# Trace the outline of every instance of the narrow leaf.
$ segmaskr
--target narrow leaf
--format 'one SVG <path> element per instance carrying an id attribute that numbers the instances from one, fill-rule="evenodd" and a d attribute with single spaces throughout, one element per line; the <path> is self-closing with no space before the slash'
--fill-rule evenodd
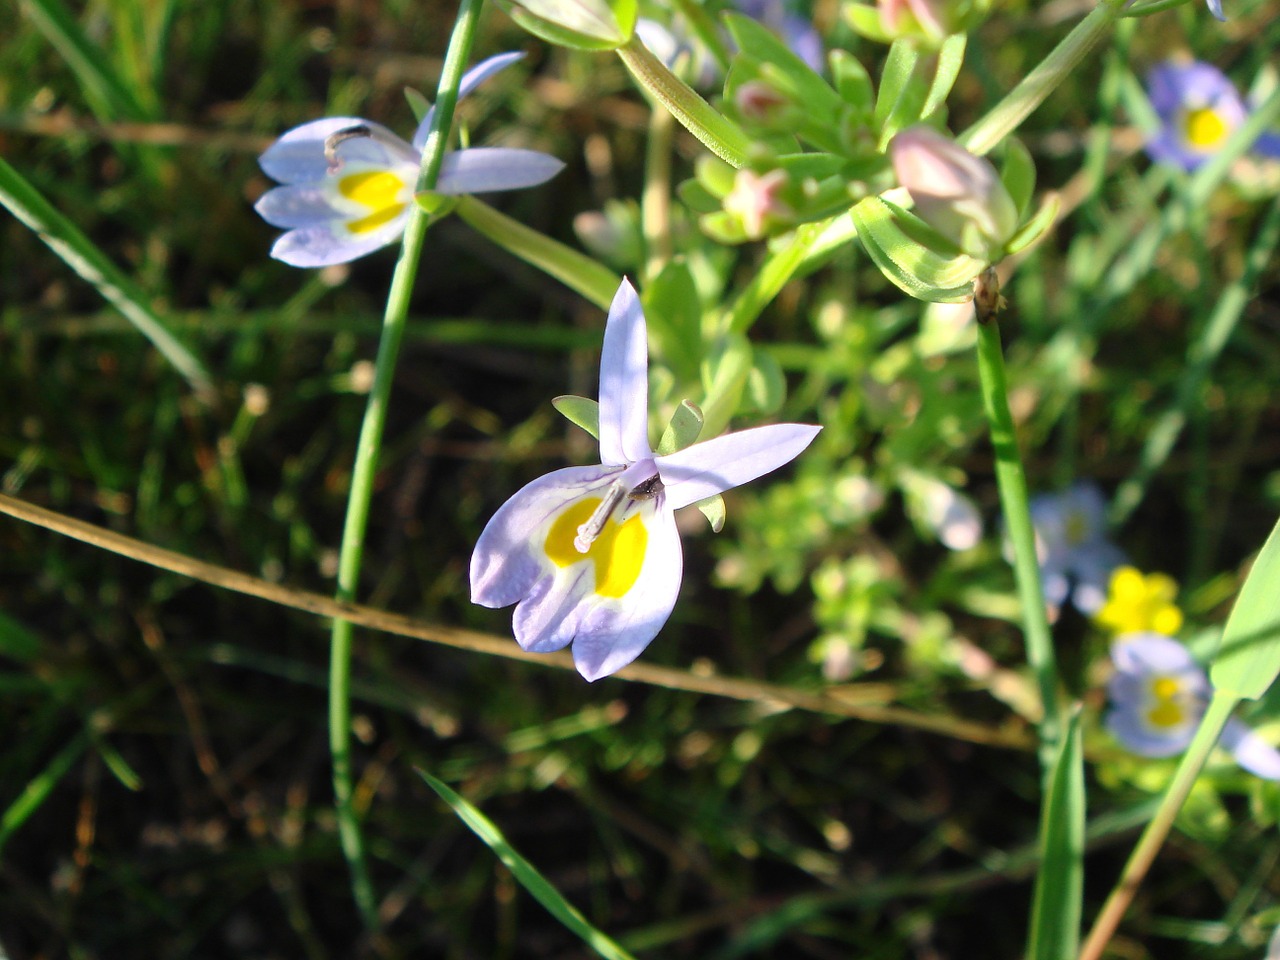
<path id="1" fill-rule="evenodd" d="M 966 34 L 952 34 L 943 42 L 937 56 L 937 65 L 934 77 L 921 112 L 921 117 L 927 119 L 942 107 L 956 80 L 963 64 L 967 41 Z"/>
<path id="2" fill-rule="evenodd" d="M 511 872 L 514 878 L 555 918 L 605 960 L 634 960 L 631 956 L 610 938 L 590 924 L 537 869 L 511 846 L 496 825 L 475 807 L 447 786 L 420 768 L 419 773 L 430 787 L 451 807 L 464 824 L 484 842 Z"/>
<path id="3" fill-rule="evenodd" d="M 1226 624 L 1221 645 L 1211 667 L 1210 676 L 1215 691 L 1231 693 L 1242 699 L 1257 699 L 1268 690 L 1280 672 L 1280 570 L 1280 521 L 1268 538 L 1247 577 Z"/>
<path id="4" fill-rule="evenodd" d="M 657 450 L 658 455 L 665 455 L 685 448 L 696 442 L 702 430 L 704 420 L 701 408 L 687 400 L 683 400 L 676 409 L 659 443 Z"/>
<path id="5" fill-rule="evenodd" d="M 599 406 L 597 401 L 588 398 L 572 395 L 557 396 L 552 401 L 553 407 L 567 419 L 587 432 L 595 439 L 599 440 Z"/>
<path id="6" fill-rule="evenodd" d="M 1051 773 L 1040 825 L 1040 847 L 1042 859 L 1034 890 L 1028 960 L 1074 960 L 1077 952 L 1082 912 L 1083 877 L 1083 855 L 1085 839 L 1086 806 L 1080 714 L 1078 709 L 1070 715 Z"/>

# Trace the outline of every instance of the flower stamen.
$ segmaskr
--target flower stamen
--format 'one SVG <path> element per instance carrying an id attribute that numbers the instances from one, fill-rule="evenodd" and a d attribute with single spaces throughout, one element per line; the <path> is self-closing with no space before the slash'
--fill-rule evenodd
<path id="1" fill-rule="evenodd" d="M 372 128 L 364 124 L 360 124 L 339 130 L 325 138 L 323 145 L 324 156 L 328 164 L 327 171 L 331 176 L 335 174 L 343 167 L 343 162 L 337 153 L 337 149 L 342 143 L 352 139 L 367 138 L 372 138 L 374 134 Z"/>
<path id="2" fill-rule="evenodd" d="M 588 553 L 593 543 L 599 537 L 610 517 L 627 494 L 625 486 L 619 481 L 615 481 L 611 486 L 588 520 L 577 528 L 577 535 L 574 540 L 574 547 L 581 554 Z"/>

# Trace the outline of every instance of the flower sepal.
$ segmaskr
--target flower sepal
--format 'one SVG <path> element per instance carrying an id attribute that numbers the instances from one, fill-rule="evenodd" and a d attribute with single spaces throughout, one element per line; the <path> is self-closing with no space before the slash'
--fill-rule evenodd
<path id="1" fill-rule="evenodd" d="M 595 439 L 599 440 L 599 405 L 597 401 L 576 395 L 561 395 L 552 400 L 553 408 L 572 423 L 585 431 Z"/>
<path id="2" fill-rule="evenodd" d="M 637 0 L 498 0 L 498 4 L 516 23 L 536 36 L 552 44 L 586 51 L 602 51 L 613 50 L 626 44 L 634 34 L 638 13 Z"/>

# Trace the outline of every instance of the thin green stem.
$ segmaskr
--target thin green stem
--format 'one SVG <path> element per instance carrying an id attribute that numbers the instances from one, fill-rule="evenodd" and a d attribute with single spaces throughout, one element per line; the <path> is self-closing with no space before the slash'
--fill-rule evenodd
<path id="1" fill-rule="evenodd" d="M 1117 883 L 1108 898 L 1081 950 L 1078 960 L 1099 960 L 1173 825 L 1175 819 L 1239 699 L 1236 695 L 1217 691 L 1212 699 L 1194 738 L 1183 757 L 1157 811 L 1139 839 Z"/>
<path id="2" fill-rule="evenodd" d="M 1071 73 L 1089 51 L 1111 28 L 1123 8 L 1123 0 L 1104 0 L 1080 22 L 1048 56 L 1020 81 L 1001 102 L 956 139 L 974 154 L 985 154 L 999 144 L 1029 116 Z"/>
<path id="3" fill-rule="evenodd" d="M 352 602 L 357 593 L 364 541 L 395 366 L 407 318 L 409 302 L 429 221 L 425 212 L 413 204 L 390 286 L 375 364 L 375 374 L 358 439 L 341 545 L 335 599 Z M 352 874 L 353 895 L 368 930 L 377 928 L 376 900 L 367 865 L 358 812 L 354 809 L 351 755 L 351 669 L 353 626 L 349 620 L 335 619 L 332 624 L 329 687 L 329 733 L 335 803 L 341 847 Z M 435 186 L 451 126 L 461 77 L 472 47 L 483 0 L 462 0 L 443 66 L 433 122 L 425 144 L 417 187 L 420 192 Z"/>
<path id="4" fill-rule="evenodd" d="M 1014 554 L 1014 573 L 1023 616 L 1027 658 L 1037 681 L 1043 711 L 1039 729 L 1042 772 L 1047 783 L 1057 751 L 1062 727 L 1055 658 L 1046 612 L 1035 545 L 1035 534 L 1030 514 L 1028 491 L 1009 405 L 1007 383 L 999 327 L 992 312 L 991 318 L 977 324 L 977 357 L 982 396 L 995 458 L 996 479 L 1007 532 Z"/>
<path id="5" fill-rule="evenodd" d="M 735 167 L 744 167 L 750 154 L 752 142 L 742 129 L 717 111 L 686 83 L 672 73 L 636 36 L 616 51 L 635 79 L 646 92 L 670 111 L 676 120 L 719 157 Z"/>
<path id="6" fill-rule="evenodd" d="M 646 250 L 645 275 L 646 281 L 652 281 L 672 257 L 671 222 L 671 192 L 672 148 L 675 129 L 675 123 L 670 111 L 656 106 L 651 112 L 646 150 L 645 182 L 641 200 L 642 227 Z"/>

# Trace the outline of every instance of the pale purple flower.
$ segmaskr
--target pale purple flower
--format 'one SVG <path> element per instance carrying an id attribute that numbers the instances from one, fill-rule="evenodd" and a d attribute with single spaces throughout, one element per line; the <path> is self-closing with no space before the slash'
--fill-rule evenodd
<path id="1" fill-rule="evenodd" d="M 1052 608 L 1057 609 L 1070 599 L 1078 610 L 1087 614 L 1095 613 L 1105 602 L 1112 571 L 1125 560 L 1123 552 L 1106 538 L 1106 503 L 1099 489 L 1092 483 L 1080 482 L 1059 494 L 1047 494 L 1032 498 L 1029 506 L 1036 537 L 1042 584 L 1046 602 Z"/>
<path id="2" fill-rule="evenodd" d="M 410 144 L 381 125 L 356 117 L 325 118 L 296 127 L 277 139 L 258 159 L 264 172 L 283 185 L 269 190 L 254 207 L 269 224 L 288 229 L 273 245 L 271 256 L 298 267 L 318 267 L 350 261 L 395 241 L 402 234 L 414 197 L 421 157 L 435 108 L 425 115 Z M 469 148 L 445 155 L 433 193 L 459 195 L 531 187 L 547 181 L 564 167 L 555 157 L 532 150 L 501 148 Z M 459 90 L 459 98 L 524 54 L 508 53 L 485 60 L 463 75 Z"/>
<path id="3" fill-rule="evenodd" d="M 646 322 L 635 290 L 624 279 L 607 317 L 600 371 L 599 410 L 600 465 L 562 468 L 527 484 L 499 509 L 481 533 L 470 564 L 472 602 L 493 608 L 516 604 L 512 631 L 523 650 L 546 653 L 571 645 L 576 668 L 589 682 L 614 673 L 633 661 L 657 634 L 673 610 L 682 577 L 682 549 L 673 511 L 727 490 L 786 464 L 809 444 L 821 428 L 802 424 L 777 424 L 724 435 L 666 455 L 655 455 L 648 441 L 648 374 Z"/>
<path id="4" fill-rule="evenodd" d="M 1169 61 L 1156 66 L 1148 73 L 1147 84 L 1150 101 L 1161 122 L 1161 127 L 1146 145 L 1147 151 L 1154 160 L 1179 166 L 1188 171 L 1193 170 L 1218 151 L 1247 115 L 1245 106 L 1233 82 L 1216 67 L 1204 62 L 1180 63 Z"/>
<path id="5" fill-rule="evenodd" d="M 1200 723 L 1212 692 L 1206 673 L 1181 643 L 1164 635 L 1149 632 L 1123 635 L 1113 644 L 1111 654 L 1115 671 L 1107 687 L 1111 708 L 1106 717 L 1107 728 L 1126 749 L 1145 757 L 1165 757 L 1182 753 L 1190 743 Z M 1225 725 L 1219 744 L 1232 753 L 1241 767 L 1262 778 L 1280 781 L 1280 752 L 1245 724 L 1233 718 Z"/>

